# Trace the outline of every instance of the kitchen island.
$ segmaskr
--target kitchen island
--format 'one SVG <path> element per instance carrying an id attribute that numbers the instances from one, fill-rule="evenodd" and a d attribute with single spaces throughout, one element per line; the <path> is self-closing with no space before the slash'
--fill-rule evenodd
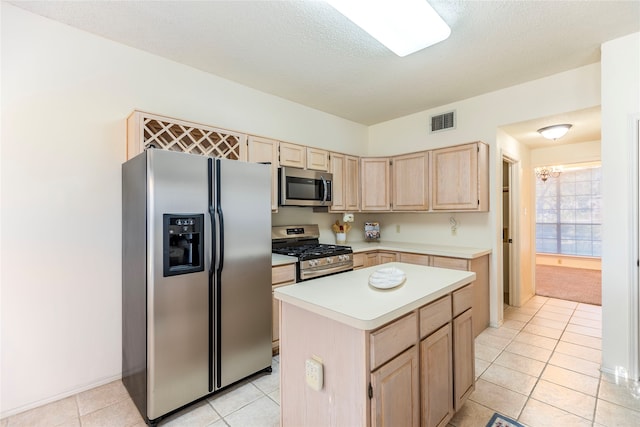
<path id="1" fill-rule="evenodd" d="M 280 362 L 282 426 L 322 426 L 355 425 L 393 426 L 444 425 L 462 405 L 475 386 L 472 317 L 473 283 L 476 273 L 402 263 L 389 263 L 382 266 L 376 266 L 278 288 L 274 292 L 280 306 Z M 395 268 L 405 272 L 406 280 L 396 288 L 381 290 L 369 285 L 369 276 L 382 268 Z"/>

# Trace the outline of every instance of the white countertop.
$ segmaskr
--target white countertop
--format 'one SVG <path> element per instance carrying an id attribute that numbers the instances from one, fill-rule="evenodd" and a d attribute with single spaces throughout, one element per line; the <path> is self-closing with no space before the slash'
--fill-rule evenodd
<path id="1" fill-rule="evenodd" d="M 362 330 L 373 330 L 475 280 L 476 274 L 471 272 L 431 267 L 402 263 L 389 263 L 376 266 L 316 279 L 274 289 L 275 298 L 282 301 Z M 378 269 L 394 267 L 405 271 L 407 279 L 403 284 L 390 290 L 379 290 L 370 286 L 368 282 L 369 276 Z"/>
<path id="2" fill-rule="evenodd" d="M 281 265 L 292 264 L 297 262 L 297 258 L 295 257 L 272 253 L 272 267 L 275 266 Z"/>
<path id="3" fill-rule="evenodd" d="M 347 242 L 346 245 L 351 246 L 354 253 L 363 252 L 374 250 L 382 250 L 408 252 L 427 255 L 431 255 L 467 259 L 473 259 L 492 253 L 491 249 L 483 248 L 449 246 L 428 244 L 412 243 L 402 242 L 383 241 L 379 242 Z"/>

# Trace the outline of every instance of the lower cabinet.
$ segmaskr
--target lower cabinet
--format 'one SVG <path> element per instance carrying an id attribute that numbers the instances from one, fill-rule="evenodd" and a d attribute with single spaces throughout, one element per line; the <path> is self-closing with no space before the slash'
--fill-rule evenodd
<path id="1" fill-rule="evenodd" d="M 369 394 L 371 401 L 371 426 L 404 426 L 445 427 L 456 412 L 460 409 L 475 388 L 474 354 L 474 341 L 471 305 L 473 286 L 469 285 L 422 307 L 418 311 L 386 325 L 370 334 L 370 356 L 371 374 Z"/>
<path id="2" fill-rule="evenodd" d="M 290 264 L 286 265 L 272 266 L 272 344 L 272 348 L 273 354 L 279 354 L 279 306 L 278 301 L 274 298 L 273 291 L 274 290 L 279 287 L 296 283 L 296 273 L 295 264 Z"/>
<path id="3" fill-rule="evenodd" d="M 378 254 L 378 264 L 383 264 L 391 262 L 396 262 L 397 260 L 397 254 L 394 252 L 387 252 L 379 251 Z"/>
<path id="4" fill-rule="evenodd" d="M 377 427 L 415 426 L 420 426 L 420 404 L 419 397 L 420 393 L 418 377 L 419 369 L 418 349 L 414 346 L 402 353 L 378 369 L 371 373 L 371 425 Z"/>
<path id="5" fill-rule="evenodd" d="M 474 346 L 474 339 L 472 309 L 470 308 L 453 319 L 453 355 L 456 367 L 454 379 L 454 409 L 457 411 L 462 407 L 469 395 L 473 392 L 475 383 Z"/>
<path id="6" fill-rule="evenodd" d="M 421 401 L 422 425 L 428 427 L 437 427 L 446 426 L 454 413 L 453 398 L 454 400 L 452 350 L 453 346 L 451 324 L 447 324 L 420 342 L 420 360 L 421 369 L 420 373 L 422 396 Z"/>

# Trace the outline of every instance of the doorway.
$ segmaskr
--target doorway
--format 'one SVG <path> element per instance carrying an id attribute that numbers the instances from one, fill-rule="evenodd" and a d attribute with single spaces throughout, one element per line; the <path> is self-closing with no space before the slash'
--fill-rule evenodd
<path id="1" fill-rule="evenodd" d="M 518 305 L 519 297 L 519 293 L 517 287 L 515 272 L 515 262 L 517 258 L 514 255 L 514 236 L 516 235 L 517 223 L 514 213 L 516 183 L 514 183 L 515 177 L 514 173 L 516 162 L 507 156 L 502 156 L 502 210 L 501 214 L 502 236 L 502 275 L 503 281 L 502 292 L 503 290 L 502 300 L 503 306 L 510 305 Z"/>

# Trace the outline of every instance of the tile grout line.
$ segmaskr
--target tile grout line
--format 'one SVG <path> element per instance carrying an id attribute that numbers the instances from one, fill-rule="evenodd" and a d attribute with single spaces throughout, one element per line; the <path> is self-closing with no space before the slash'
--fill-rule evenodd
<path id="1" fill-rule="evenodd" d="M 555 353 L 558 346 L 564 333 L 576 311 L 579 304 L 577 304 L 575 308 L 573 308 L 568 320 L 553 348 L 550 355 L 543 368 L 526 400 L 518 417 L 516 420 L 520 422 L 520 418 L 527 404 L 532 399 L 531 395 L 539 383 L 543 374 L 549 365 L 549 362 Z M 569 414 L 576 416 L 579 418 L 590 422 L 593 426 L 595 422 L 595 412 L 597 405 L 597 393 L 595 397 L 596 401 L 594 407 L 593 419 L 589 420 L 566 410 L 545 402 L 541 402 Z M 542 307 L 546 305 L 551 298 L 549 298 L 543 305 L 539 307 L 531 318 L 529 322 L 527 322 L 523 328 L 536 316 Z M 578 389 L 577 391 L 561 385 L 560 386 L 579 393 Z M 579 372 L 568 369 L 569 371 L 579 373 Z M 600 386 L 600 381 L 598 384 L 598 391 Z"/>

